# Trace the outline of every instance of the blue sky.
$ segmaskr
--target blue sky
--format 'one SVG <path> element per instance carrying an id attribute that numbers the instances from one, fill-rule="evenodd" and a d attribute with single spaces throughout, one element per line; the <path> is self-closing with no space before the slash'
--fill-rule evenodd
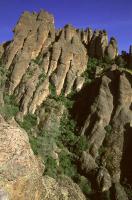
<path id="1" fill-rule="evenodd" d="M 105 29 L 108 33 L 109 37 L 113 36 L 117 39 L 120 51 L 129 49 L 129 45 L 132 44 L 132 0 L 74 0 L 0 0 L 0 43 L 9 40 L 13 37 L 12 31 L 20 16 L 25 10 L 32 11 L 38 11 L 43 9 L 53 14 L 55 18 L 55 24 L 57 28 L 62 27 L 66 24 L 69 23 L 73 25 L 78 28 L 83 28 L 90 27 L 94 29 Z"/>

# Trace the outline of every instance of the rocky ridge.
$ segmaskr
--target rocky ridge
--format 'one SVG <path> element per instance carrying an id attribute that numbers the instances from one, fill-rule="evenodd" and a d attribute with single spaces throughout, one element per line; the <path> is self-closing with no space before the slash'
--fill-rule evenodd
<path id="1" fill-rule="evenodd" d="M 76 90 L 80 90 L 83 85 L 84 81 L 83 77 L 80 77 L 85 70 L 87 65 L 88 57 L 89 56 L 101 58 L 107 55 L 113 60 L 118 53 L 116 39 L 111 39 L 108 45 L 108 37 L 106 31 L 94 31 L 94 32 L 90 29 L 84 30 L 86 31 L 77 30 L 70 25 L 66 25 L 63 29 L 59 30 L 55 30 L 54 24 L 54 20 L 53 16 L 48 13 L 42 10 L 39 14 L 26 12 L 22 15 L 14 30 L 14 39 L 9 44 L 5 45 L 4 53 L 2 57 L 5 65 L 7 69 L 11 72 L 9 86 L 9 93 L 16 95 L 19 102 L 22 101 L 21 106 L 21 110 L 25 115 L 28 111 L 34 113 L 36 110 L 42 103 L 50 93 L 49 88 L 50 87 L 49 83 L 53 84 L 56 90 L 58 96 L 62 91 L 67 95 L 69 94 L 74 86 Z M 40 77 L 43 79 L 41 85 L 39 82 Z"/>
<path id="2" fill-rule="evenodd" d="M 116 40 L 112 37 L 108 42 L 108 36 L 105 30 L 96 30 L 94 31 L 89 28 L 85 30 L 78 30 L 71 25 L 67 25 L 62 29 L 56 30 L 54 26 L 54 20 L 53 16 L 45 11 L 38 13 L 31 13 L 27 12 L 23 13 L 14 30 L 14 39 L 0 46 L 0 56 L 4 70 L 7 74 L 5 84 L 1 83 L 0 100 L 2 109 L 0 110 L 2 115 L 0 124 L 1 140 L 5 142 L 0 144 L 1 151 L 0 180 L 0 195 L 10 199 L 30 200 L 53 199 L 57 200 L 61 199 L 82 200 L 82 199 L 99 200 L 108 199 L 127 200 L 131 198 L 129 192 L 132 185 L 131 166 L 131 147 L 130 143 L 131 139 L 132 107 L 132 97 L 131 57 L 131 48 L 129 54 L 123 55 L 129 65 L 129 69 L 121 68 L 115 64 L 111 64 L 118 58 L 118 46 Z M 50 139 L 46 148 L 50 150 L 50 142 L 52 143 L 50 152 L 57 165 L 52 161 L 50 165 L 55 171 L 57 166 L 57 173 L 61 174 L 59 166 L 63 160 L 60 154 L 62 146 L 56 143 L 53 145 L 54 139 L 61 129 L 71 134 L 69 142 L 65 148 L 68 153 L 68 158 L 72 154 L 76 159 L 75 161 L 79 175 L 90 182 L 90 187 L 84 190 L 85 197 L 78 186 L 68 176 L 63 176 L 59 179 L 52 178 L 48 176 L 43 176 L 44 167 L 41 160 L 35 157 L 29 144 L 34 148 L 34 143 L 38 138 L 42 142 L 38 144 L 35 143 L 35 150 L 41 146 L 43 150 L 40 154 L 41 159 L 47 156 L 44 150 L 44 146 L 47 140 L 40 131 L 44 131 L 45 134 L 49 133 Z M 60 128 L 66 110 L 70 115 L 70 121 L 65 126 Z M 14 108 L 13 113 L 15 119 L 8 119 L 7 122 L 3 119 L 12 107 Z M 73 120 L 77 123 L 74 138 L 72 134 L 71 128 L 67 129 Z M 7 112 L 3 106 L 12 101 L 12 96 L 16 102 L 7 106 Z M 84 145 L 80 142 L 78 147 L 76 147 L 77 140 L 81 140 L 81 138 L 85 138 Z M 87 146 L 77 154 L 77 149 L 82 145 Z M 68 105 L 69 99 L 75 102 L 69 109 Z M 5 72 L 1 69 L 0 80 Z M 21 129 L 24 128 L 28 132 L 29 140 L 26 132 Z M 100 63 L 107 59 L 109 63 Z M 63 168 L 67 167 L 65 162 Z M 31 122 L 32 127 L 28 128 Z M 64 118 L 65 123 L 68 118 Z M 30 120 L 26 124 L 25 120 Z M 88 84 L 89 80 L 93 82 Z"/>

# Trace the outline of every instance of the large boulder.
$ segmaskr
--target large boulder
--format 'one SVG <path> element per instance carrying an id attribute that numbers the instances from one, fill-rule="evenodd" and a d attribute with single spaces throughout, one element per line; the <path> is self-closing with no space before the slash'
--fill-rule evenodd
<path id="1" fill-rule="evenodd" d="M 45 188 L 44 193 L 45 193 L 44 198 L 44 200 L 60 200 L 58 199 L 65 200 L 86 200 L 86 198 L 81 191 L 78 185 L 74 183 L 71 179 L 65 176 L 63 176 L 56 181 L 56 180 L 50 177 L 46 176 L 45 176 L 43 184 L 44 184 Z"/>
<path id="2" fill-rule="evenodd" d="M 2 200 L 6 199 L 4 197 L 5 195 L 7 199 L 14 200 L 37 200 L 41 199 L 42 193 L 43 192 L 42 179 L 43 167 L 41 163 L 34 155 L 29 143 L 29 140 L 26 132 L 20 128 L 15 125 L 11 125 L 7 123 L 1 118 L 0 119 L 0 194 L 2 197 L 3 195 Z"/>

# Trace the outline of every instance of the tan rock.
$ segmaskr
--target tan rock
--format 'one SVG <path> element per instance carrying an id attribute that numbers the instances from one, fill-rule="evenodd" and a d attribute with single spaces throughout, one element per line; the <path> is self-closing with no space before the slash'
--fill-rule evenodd
<path id="1" fill-rule="evenodd" d="M 43 169 L 42 165 L 36 158 L 33 153 L 29 144 L 29 140 L 27 135 L 25 131 L 15 126 L 12 126 L 8 124 L 3 120 L 1 120 L 0 123 L 0 178 L 0 195 L 4 194 L 7 198 L 7 195 L 10 200 L 28 200 L 32 199 L 37 200 L 41 199 L 42 190 L 42 177 Z"/>
<path id="2" fill-rule="evenodd" d="M 38 14 L 25 12 L 20 19 L 14 31 L 14 39 L 10 45 L 8 47 L 5 54 L 7 55 L 5 59 L 5 63 L 7 68 L 11 67 L 13 68 L 11 78 L 11 84 L 9 89 L 11 94 L 20 82 L 22 80 L 21 79 L 29 65 L 30 60 L 36 58 L 45 44 L 45 41 L 46 43 L 48 37 L 52 38 L 49 40 L 53 41 L 55 36 L 54 25 L 54 20 L 52 16 L 46 12 L 42 11 Z"/>
<path id="3" fill-rule="evenodd" d="M 91 57 L 102 58 L 105 56 L 105 52 L 108 45 L 108 37 L 106 32 L 104 31 L 102 31 L 96 30 L 93 35 L 90 41 L 88 48 L 88 53 Z"/>
<path id="4" fill-rule="evenodd" d="M 74 183 L 71 179 L 65 176 L 63 176 L 57 181 L 51 177 L 45 176 L 43 180 L 44 188 L 45 186 L 44 195 L 43 199 L 46 200 L 60 200 L 58 199 L 65 200 L 86 200 L 85 196 L 82 193 L 78 185 Z"/>
<path id="5" fill-rule="evenodd" d="M 117 43 L 115 39 L 116 38 L 112 38 L 111 37 L 110 42 L 106 51 L 106 53 L 110 59 L 114 59 L 118 54 L 118 50 Z"/>

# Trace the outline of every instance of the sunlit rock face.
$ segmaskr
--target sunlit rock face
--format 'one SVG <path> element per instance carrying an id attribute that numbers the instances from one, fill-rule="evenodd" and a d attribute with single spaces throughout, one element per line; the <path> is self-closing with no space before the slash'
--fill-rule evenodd
<path id="1" fill-rule="evenodd" d="M 76 124 L 78 135 L 85 136 L 88 146 L 87 150 L 83 151 L 77 161 L 77 166 L 80 172 L 91 181 L 94 195 L 98 196 L 99 200 L 103 200 L 102 194 L 106 193 L 111 195 L 114 189 L 114 198 L 118 200 L 129 200 L 122 184 L 122 177 L 126 177 L 132 184 L 131 169 L 131 142 L 132 114 L 132 80 L 131 73 L 127 70 L 120 70 L 117 65 L 106 66 L 106 70 L 102 72 L 102 67 L 96 67 L 96 73 L 92 83 L 86 84 L 85 75 L 89 58 L 96 58 L 101 60 L 106 57 L 113 61 L 118 56 L 118 46 L 116 40 L 112 37 L 108 42 L 108 36 L 105 30 L 98 30 L 94 31 L 89 28 L 85 30 L 80 30 L 75 28 L 69 24 L 58 30 L 55 29 L 53 16 L 45 11 L 39 13 L 35 13 L 25 12 L 20 18 L 14 30 L 14 37 L 12 41 L 0 45 L 0 57 L 8 72 L 7 78 L 4 92 L 4 85 L 0 93 L 0 105 L 4 106 L 3 96 L 6 94 L 14 96 L 19 107 L 19 111 L 15 117 L 17 121 L 22 121 L 27 114 L 35 114 L 37 121 L 34 134 L 37 139 L 37 129 L 47 131 L 52 127 L 58 131 L 60 126 L 60 122 L 65 110 L 70 113 Z M 86 199 L 79 187 L 70 178 L 66 177 L 56 180 L 47 176 L 43 176 L 44 167 L 41 161 L 32 152 L 27 134 L 14 120 L 8 124 L 1 116 L 0 121 L 0 199 L 5 200 L 60 200 L 81 200 Z M 67 96 L 75 91 L 73 107 L 68 110 L 64 104 L 56 98 L 61 97 L 69 97 Z M 131 67 L 132 48 L 127 56 L 128 61 Z M 59 164 L 59 153 L 53 152 L 58 159 Z M 95 198 L 92 193 L 89 199 L 92 200 Z M 54 125 L 51 123 L 55 117 Z M 48 109 L 44 104 L 48 103 Z M 124 163 L 127 163 L 128 169 Z M 54 91 L 56 93 L 54 99 Z"/>
<path id="2" fill-rule="evenodd" d="M 73 87 L 77 90 L 80 90 L 82 88 L 84 81 L 81 76 L 87 67 L 88 57 L 89 56 L 100 58 L 102 58 L 107 54 L 112 60 L 117 54 L 117 44 L 115 40 L 111 40 L 108 45 L 108 37 L 106 31 L 96 31 L 94 32 L 90 29 L 83 30 L 79 30 L 68 24 L 62 29 L 56 30 L 54 26 L 54 19 L 52 15 L 43 10 L 39 13 L 31 13 L 27 12 L 23 13 L 18 22 L 14 30 L 14 39 L 8 44 L 4 45 L 4 51 L 1 45 L 0 50 L 5 65 L 10 71 L 9 93 L 18 95 L 18 101 L 21 101 L 21 111 L 25 114 L 29 111 L 34 113 L 36 110 L 49 95 L 50 93 L 49 88 L 51 83 L 56 89 L 57 95 L 60 95 L 62 91 L 67 96 L 71 91 Z M 43 82 L 38 80 L 44 75 Z M 35 60 L 35 63 L 32 61 Z"/>
<path id="3" fill-rule="evenodd" d="M 24 200 L 28 200 L 32 199 L 36 200 L 41 199 L 42 191 L 42 180 L 43 166 L 39 160 L 35 157 L 29 143 L 29 140 L 26 132 L 19 127 L 15 122 L 11 125 L 6 122 L 1 118 L 0 121 L 0 196 L 2 200 L 19 200 L 17 199 Z"/>

